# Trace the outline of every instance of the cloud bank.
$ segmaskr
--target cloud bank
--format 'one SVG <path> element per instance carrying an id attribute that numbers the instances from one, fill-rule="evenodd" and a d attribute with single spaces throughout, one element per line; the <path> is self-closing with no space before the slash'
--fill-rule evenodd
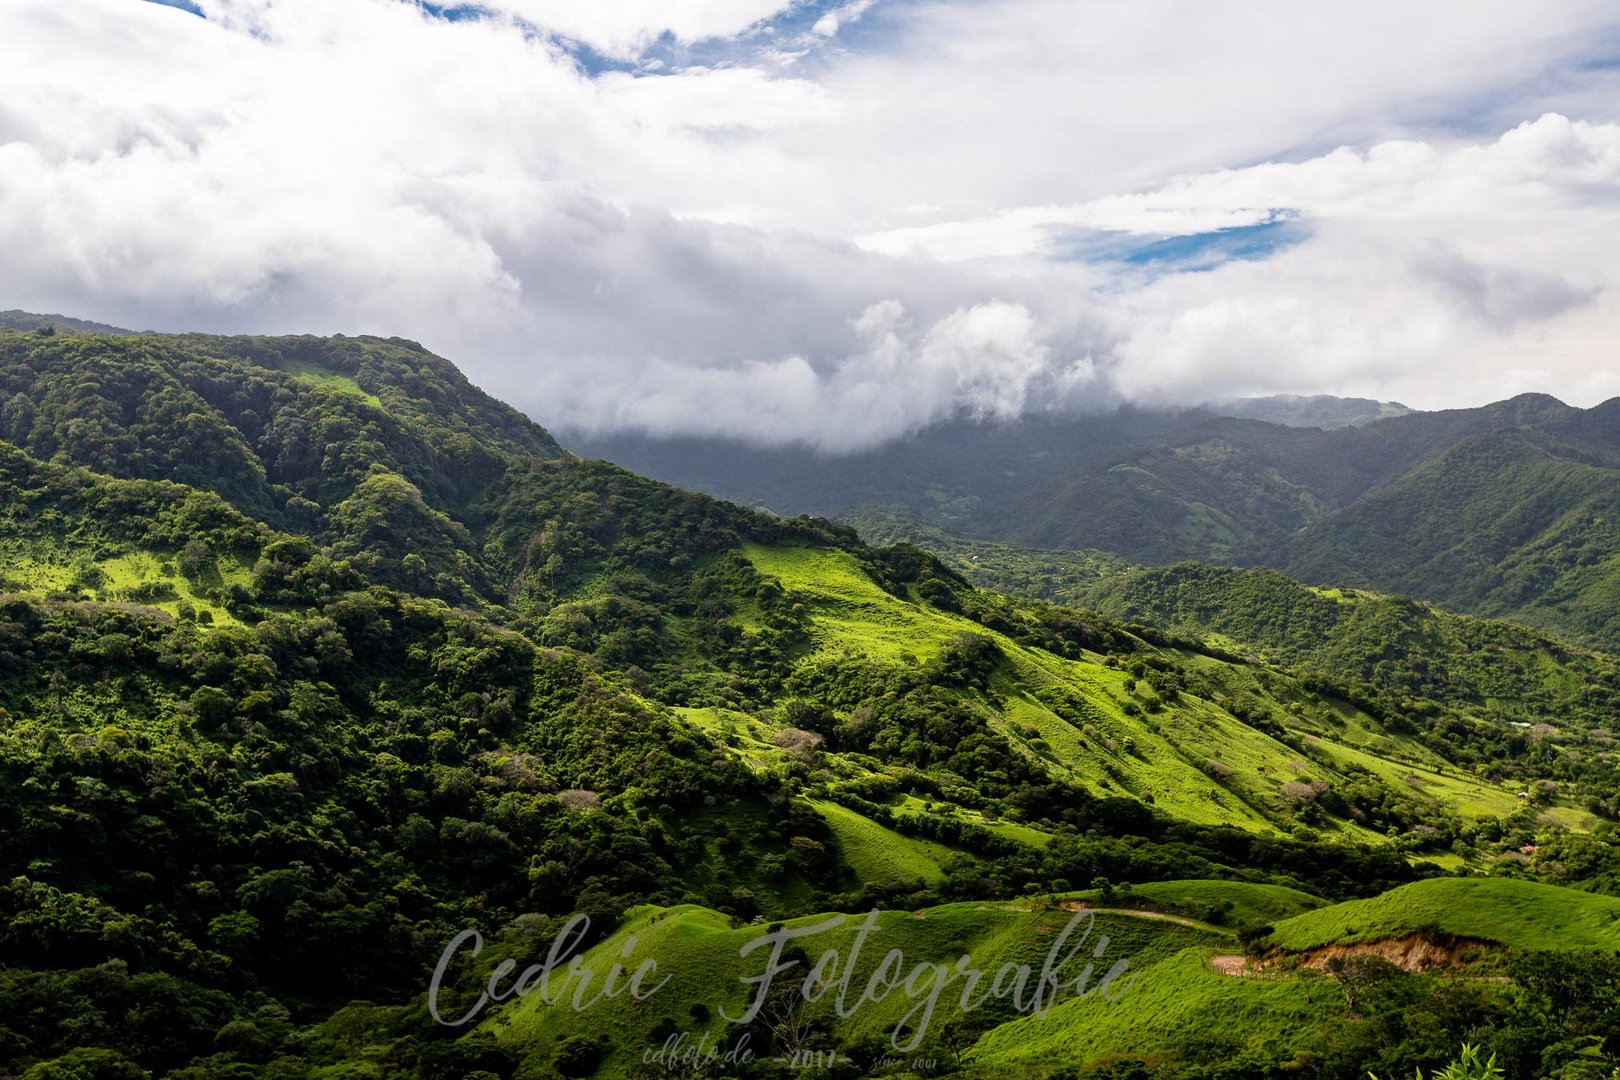
<path id="1" fill-rule="evenodd" d="M 1620 68 L 1620 19 L 1606 2 L 1438 3 L 1423 21 L 1398 3 L 1183 2 L 680 0 L 615 4 L 504 0 L 453 10 L 394 0 L 201 0 L 198 14 L 138 0 L 0 1 L 0 306 L 62 311 L 141 328 L 404 334 L 452 357 L 478 382 L 559 430 L 718 434 L 839 449 L 869 446 L 945 418 L 1276 392 L 1366 394 L 1424 406 L 1470 404 L 1533 388 L 1585 404 L 1620 393 L 1613 343 L 1620 339 Z"/>

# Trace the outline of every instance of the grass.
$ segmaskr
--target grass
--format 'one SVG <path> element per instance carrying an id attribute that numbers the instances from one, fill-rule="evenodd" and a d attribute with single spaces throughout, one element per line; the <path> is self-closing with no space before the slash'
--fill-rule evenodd
<path id="1" fill-rule="evenodd" d="M 1098 996 L 1062 1002 L 1043 1018 L 1021 1018 L 988 1032 L 967 1054 L 967 1063 L 986 1072 L 1029 1075 L 1041 1072 L 1041 1066 L 1077 1066 L 1082 1075 L 1090 1063 L 1123 1056 L 1161 1058 L 1188 1044 L 1219 1041 L 1227 1058 L 1258 1057 L 1274 1063 L 1288 1060 L 1343 1013 L 1335 991 L 1294 979 L 1239 978 L 1215 973 L 1206 962 L 1211 950 L 1193 946 L 1141 969 L 1139 978 L 1113 1002 Z"/>
<path id="2" fill-rule="evenodd" d="M 174 596 L 139 601 L 162 609 L 173 615 L 178 615 L 181 603 L 188 603 L 199 615 L 206 610 L 213 626 L 242 625 L 227 608 L 202 595 L 202 589 L 174 571 L 170 558 L 148 551 L 136 551 L 96 563 L 104 576 L 104 585 L 96 591 L 98 600 L 116 600 L 137 593 L 143 586 L 160 585 L 172 589 Z M 251 581 L 251 569 L 235 559 L 224 557 L 218 559 L 208 585 L 248 585 Z"/>
<path id="3" fill-rule="evenodd" d="M 74 580 L 74 570 L 70 561 L 64 557 L 57 561 L 48 557 L 40 557 L 40 553 L 30 550 L 17 550 L 8 544 L 8 548 L 0 557 L 0 574 L 14 587 L 23 592 L 44 593 L 64 589 Z"/>
<path id="4" fill-rule="evenodd" d="M 382 406 L 381 400 L 375 395 L 364 390 L 353 377 L 326 368 L 308 361 L 299 360 L 290 362 L 281 369 L 306 381 L 357 396 L 378 407 Z"/>
<path id="5" fill-rule="evenodd" d="M 712 707 L 676 707 L 672 710 L 689 723 L 724 743 L 749 766 L 757 771 L 786 761 L 790 755 L 773 740 L 779 728 L 743 713 Z"/>
<path id="6" fill-rule="evenodd" d="M 1374 941 L 1432 931 L 1529 949 L 1620 948 L 1620 899 L 1540 883 L 1498 878 L 1436 878 L 1403 886 L 1376 897 L 1331 905 L 1277 923 L 1271 942 L 1287 950 L 1299 951 L 1337 942 Z"/>
<path id="7" fill-rule="evenodd" d="M 1219 685 L 1227 699 L 1258 698 L 1289 711 L 1291 724 L 1311 742 L 1306 754 L 1240 721 L 1217 702 L 1185 694 L 1177 701 L 1156 704 L 1146 686 L 1127 691 L 1128 674 L 1091 655 L 1073 660 L 1025 646 L 958 615 L 894 596 L 877 587 L 850 554 L 836 550 L 749 545 L 744 551 L 761 573 L 777 579 L 811 614 L 811 658 L 855 656 L 899 665 L 928 661 L 953 636 L 967 632 L 992 638 L 1006 659 L 993 678 L 991 727 L 1053 772 L 1096 794 L 1139 798 L 1177 818 L 1201 824 L 1230 824 L 1255 832 L 1279 833 L 1293 820 L 1278 792 L 1290 780 L 1345 782 L 1349 765 L 1366 768 L 1403 798 L 1443 800 L 1467 816 L 1504 816 L 1516 810 L 1515 792 L 1462 773 L 1417 744 L 1385 732 L 1376 721 L 1343 702 L 1313 702 L 1301 690 L 1269 687 L 1256 669 L 1197 654 L 1175 654 L 1178 663 Z M 1388 838 L 1347 821 L 1328 821 L 1318 828 L 1358 842 L 1386 843 Z M 1559 808 L 1574 824 L 1582 824 L 1581 810 Z M 743 752 L 756 759 L 762 750 L 749 746 Z"/>
<path id="8" fill-rule="evenodd" d="M 881 885 L 935 884 L 945 880 L 944 864 L 959 857 L 950 848 L 934 842 L 905 836 L 838 804 L 824 801 L 808 800 L 823 817 L 837 840 L 841 857 L 863 882 Z"/>
<path id="9" fill-rule="evenodd" d="M 910 603 L 889 595 L 872 582 L 849 553 L 842 551 L 749 544 L 744 552 L 761 573 L 779 579 L 785 588 L 810 596 L 814 624 L 813 635 L 817 653 L 837 653 L 851 648 L 870 658 L 893 661 L 932 659 L 947 640 L 972 624 L 954 615 Z"/>
<path id="10" fill-rule="evenodd" d="M 623 1077 L 641 1068 L 643 1054 L 663 1041 L 652 1032 L 678 1030 L 695 1037 L 706 1032 L 727 1046 L 741 1029 L 721 1019 L 720 1010 L 740 1017 L 751 989 L 741 981 L 764 967 L 763 949 L 742 958 L 739 950 L 769 929 L 765 924 L 733 927 L 727 918 L 700 907 L 644 908 L 631 912 L 615 932 L 584 955 L 583 965 L 603 974 L 636 938 L 625 966 L 632 969 L 648 957 L 657 961 L 656 977 L 671 981 L 644 1003 L 610 998 L 579 1014 L 566 1004 L 546 1006 L 533 994 L 487 1021 L 487 1029 L 509 1045 L 545 1060 L 567 1035 L 586 1032 L 604 1037 L 607 1051 L 597 1077 Z M 898 949 L 902 975 L 925 963 L 954 966 L 960 956 L 985 973 L 985 986 L 1004 963 L 1030 965 L 1033 983 L 1060 932 L 1076 916 L 1052 907 L 1029 910 L 998 904 L 957 903 L 911 912 L 880 912 L 853 966 L 847 1003 L 854 1004 L 886 953 Z M 1126 959 L 1131 970 L 1149 966 L 1212 940 L 1194 929 L 1118 916 L 1098 915 L 1084 944 L 1102 946 L 1102 964 Z M 807 1007 L 810 1018 L 833 1020 L 841 1037 L 887 1039 L 918 1001 L 897 990 L 877 1001 L 864 1001 L 841 1020 L 833 1017 L 833 994 Z M 925 1047 L 1014 1020 L 1019 1014 L 1008 1000 L 992 998 L 979 1009 L 960 1010 L 960 984 L 948 984 L 928 1025 Z M 798 940 L 808 961 L 778 977 L 795 995 L 807 969 L 831 949 L 841 965 L 849 958 L 863 915 L 848 915 L 839 926 Z M 550 938 L 523 943 L 519 968 L 544 957 Z M 814 915 L 785 922 L 788 928 L 814 927 L 830 916 Z M 1071 979 L 1078 975 L 1078 965 L 1064 969 Z M 1085 932 L 1084 919 L 1073 933 Z"/>

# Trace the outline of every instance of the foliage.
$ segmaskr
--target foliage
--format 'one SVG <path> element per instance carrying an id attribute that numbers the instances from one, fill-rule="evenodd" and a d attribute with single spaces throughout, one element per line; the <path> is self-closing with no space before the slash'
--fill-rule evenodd
<path id="1" fill-rule="evenodd" d="M 1461 1049 L 1459 1058 L 1441 1070 L 1429 1073 L 1430 1080 L 1493 1080 L 1504 1075 L 1501 1069 L 1497 1067 L 1494 1053 L 1487 1059 L 1481 1060 L 1479 1048 L 1466 1043 Z M 1418 1069 L 1414 1073 L 1415 1080 L 1423 1080 L 1422 1070 Z M 1373 1080 L 1378 1080 L 1375 1074 L 1369 1074 Z"/>
<path id="2" fill-rule="evenodd" d="M 398 339 L 113 336 L 65 324 L 57 334 L 0 332 L 0 1070 L 32 1076 L 540 1076 L 626 1073 L 627 1035 L 715 1023 L 707 1000 L 542 1034 L 510 1017 L 468 1034 L 426 1022 L 422 995 L 444 942 L 468 926 L 489 938 L 486 953 L 449 973 L 449 995 L 466 997 L 504 956 L 526 955 L 577 910 L 592 917 L 592 948 L 616 950 L 632 931 L 686 935 L 694 971 L 714 973 L 712 947 L 816 911 L 890 909 L 885 929 L 939 953 L 976 933 L 994 956 L 1024 956 L 1033 945 L 1020 929 L 1065 917 L 1046 897 L 1106 878 L 1117 936 L 1159 963 L 1314 915 L 1437 873 L 1428 857 L 1481 860 L 1532 830 L 1558 864 L 1525 858 L 1517 873 L 1613 881 L 1612 843 L 1575 800 L 1613 800 L 1590 764 L 1546 753 L 1554 738 L 1468 742 L 1449 733 L 1460 692 L 1375 668 L 1363 686 L 1328 681 L 1301 657 L 1260 664 L 1206 641 L 974 588 L 956 567 L 910 544 L 874 550 L 848 528 L 813 519 L 782 520 L 563 454 L 545 431 L 472 388 L 448 363 Z M 1516 1064 L 1606 1029 L 1605 969 L 1570 964 L 1571 982 L 1523 967 Z M 1601 667 L 1571 652 L 1550 669 L 1507 669 L 1492 694 L 1527 686 L 1515 716 L 1561 711 L 1583 724 L 1607 706 Z M 793 1037 L 871 1063 L 875 1029 L 820 1018 Z M 1337 1015 L 1292 987 L 1263 994 L 1307 1044 Z M 1432 1061 L 1434 1048 L 1397 1053 L 1370 1035 L 1321 1076 Z M 941 1026 L 936 1056 L 959 1068 L 976 1020 Z M 1216 1050 L 1169 1041 L 1175 1075 L 1205 1075 Z M 1397 693 L 1427 719 L 1405 727 L 1380 696 Z M 1522 811 L 1506 779 L 1543 781 Z M 985 1013 L 986 1041 L 1013 1015 Z"/>

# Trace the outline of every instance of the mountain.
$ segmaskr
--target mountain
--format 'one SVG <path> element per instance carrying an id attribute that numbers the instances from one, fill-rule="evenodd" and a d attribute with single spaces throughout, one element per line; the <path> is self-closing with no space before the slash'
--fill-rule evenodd
<path id="1" fill-rule="evenodd" d="M 1571 649 L 1500 666 L 1492 696 L 1518 704 L 1493 711 L 1444 682 L 1386 691 L 1377 671 L 1330 678 L 1303 656 L 1255 656 L 1216 642 L 976 588 L 946 562 L 908 544 L 875 549 L 846 526 L 755 512 L 563 452 L 545 428 L 476 390 L 451 363 L 403 339 L 119 334 L 42 327 L 0 334 L 0 1072 L 22 1076 L 566 1076 L 635 1072 L 634 1038 L 726 1031 L 714 966 L 693 961 L 702 990 L 675 1015 L 654 1007 L 554 1030 L 515 1001 L 469 1031 L 430 1023 L 426 992 L 446 944 L 471 927 L 489 947 L 444 971 L 444 1002 L 472 999 L 585 913 L 587 949 L 666 932 L 673 952 L 706 935 L 831 912 L 895 908 L 930 948 L 948 949 L 971 912 L 1059 907 L 1081 889 L 1200 879 L 1179 895 L 1210 897 L 1194 921 L 1229 923 L 1213 937 L 1133 939 L 1155 963 L 1215 945 L 1242 921 L 1377 893 L 1447 871 L 1493 873 L 1605 890 L 1616 877 L 1606 818 L 1617 797 L 1607 734 L 1591 721 L 1615 691 L 1602 659 Z M 970 1074 L 997 1071 L 954 1040 L 1023 1021 L 998 1004 L 980 1027 L 940 1024 L 926 1053 Z M 850 1057 L 873 1049 L 871 1026 L 826 1024 L 814 1044 Z M 1164 1067 L 1195 1077 L 1220 1053 L 1168 1040 Z M 984 949 L 1026 956 L 1040 944 L 1012 919 Z M 1042 1066 L 1077 1070 L 1118 1051 L 1101 1046 Z M 759 1027 L 761 1055 L 785 1052 L 797 1035 Z M 1357 1077 L 1372 1050 L 1321 1075 Z M 1553 1037 L 1538 1027 L 1522 1043 L 1540 1053 Z M 1526 846 L 1559 853 L 1545 864 L 1522 857 Z M 1344 1017 L 1311 1012 L 1319 1035 Z"/>
<path id="2" fill-rule="evenodd" d="M 1040 417 L 1000 426 L 959 421 L 935 427 L 893 446 L 837 458 L 788 449 L 757 451 L 718 442 L 620 437 L 575 446 L 647 470 L 659 478 L 789 513 L 812 512 L 853 520 L 874 510 L 904 515 L 960 536 L 1032 548 L 1100 551 L 1133 563 L 1167 564 L 1183 560 L 1276 568 L 1313 583 L 1400 592 L 1465 612 L 1517 620 L 1585 646 L 1620 650 L 1615 600 L 1620 594 L 1620 535 L 1614 532 L 1613 498 L 1620 478 L 1620 399 L 1582 411 L 1542 395 L 1527 395 L 1480 408 L 1399 415 L 1356 426 L 1322 429 L 1213 416 L 1207 411 L 1159 413 L 1127 409 L 1097 417 Z"/>
<path id="3" fill-rule="evenodd" d="M 1257 420 L 1288 426 L 1330 429 L 1348 426 L 1360 426 L 1380 419 L 1407 414 L 1414 411 L 1397 402 L 1383 402 L 1371 399 L 1338 397 L 1330 395 L 1274 395 L 1261 397 L 1233 399 L 1209 404 L 1205 407 L 1215 415 Z"/>
<path id="4" fill-rule="evenodd" d="M 1498 725 L 1527 731 L 1543 716 L 1560 715 L 1596 730 L 1600 741 L 1620 708 L 1620 667 L 1608 656 L 1584 652 L 1520 625 L 1444 612 L 1406 598 L 1361 590 L 1312 588 L 1272 570 L 1181 563 L 1166 567 L 1134 567 L 1099 553 L 1031 550 L 989 542 L 966 541 L 901 518 L 871 515 L 856 520 L 863 536 L 876 542 L 914 543 L 936 553 L 950 567 L 980 586 L 1100 613 L 1129 627 L 1151 626 L 1218 650 L 1285 667 L 1338 687 L 1340 695 L 1386 717 L 1422 717 L 1438 702 L 1471 715 L 1494 717 Z"/>
<path id="5" fill-rule="evenodd" d="M 1613 401 L 1565 422 L 1527 430 L 1497 429 L 1470 437 L 1409 472 L 1304 529 L 1288 547 L 1282 567 L 1299 578 L 1410 593 L 1457 610 L 1513 619 L 1611 650 L 1620 649 L 1620 458 L 1601 441 L 1620 432 L 1620 401 Z"/>
<path id="6" fill-rule="evenodd" d="M 39 314 L 13 309 L 0 312 L 0 327 L 15 330 L 54 332 L 58 330 L 95 334 L 129 335 L 134 332 L 110 325 L 58 314 Z"/>

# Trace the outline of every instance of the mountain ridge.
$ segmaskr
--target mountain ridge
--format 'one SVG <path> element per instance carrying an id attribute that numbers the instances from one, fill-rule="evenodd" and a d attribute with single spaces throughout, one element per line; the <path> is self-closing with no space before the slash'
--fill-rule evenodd
<path id="1" fill-rule="evenodd" d="M 1620 398 L 1582 411 L 1545 394 L 1525 394 L 1480 408 L 1411 413 L 1333 430 L 1288 427 L 1254 420 L 1130 410 L 1086 419 L 1037 418 L 1006 425 L 945 424 L 883 451 L 832 459 L 788 450 L 744 451 L 729 443 L 620 437 L 579 444 L 580 452 L 606 454 L 667 480 L 746 500 L 770 490 L 774 509 L 850 517 L 872 509 L 901 510 L 956 535 L 1035 548 L 1102 551 L 1134 563 L 1167 564 L 1183 560 L 1242 566 L 1273 566 L 1322 585 L 1350 585 L 1411 594 L 1465 612 L 1517 619 L 1589 646 L 1620 650 L 1620 630 L 1605 613 L 1620 587 L 1620 539 L 1603 531 L 1613 515 L 1595 477 L 1620 475 Z M 1510 437 L 1532 440 L 1545 465 L 1514 474 L 1514 504 L 1527 509 L 1539 499 L 1541 528 L 1520 528 L 1515 545 L 1442 560 L 1434 546 L 1463 520 L 1482 521 L 1489 483 L 1482 461 L 1464 468 L 1470 452 Z M 1480 513 L 1425 520 L 1415 506 L 1460 506 L 1462 477 L 1469 476 Z M 1563 478 L 1551 493 L 1534 490 L 1554 476 Z M 1591 484 L 1565 483 L 1582 468 Z"/>

